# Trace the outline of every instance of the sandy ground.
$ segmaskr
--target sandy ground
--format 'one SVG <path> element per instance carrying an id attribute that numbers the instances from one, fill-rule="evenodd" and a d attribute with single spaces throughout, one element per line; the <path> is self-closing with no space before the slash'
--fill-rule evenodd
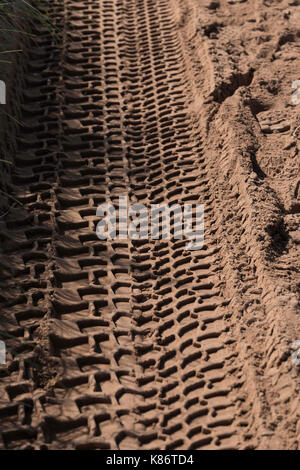
<path id="1" fill-rule="evenodd" d="M 299 156 L 300 66 L 300 1 L 268 0 L 159 0 L 81 1 L 51 2 L 51 19 L 62 31 L 58 40 L 45 28 L 30 51 L 18 148 L 12 182 L 13 193 L 24 204 L 0 222 L 1 258 L 1 331 L 8 348 L 7 364 L 0 367 L 0 449 L 300 449 L 299 365 L 293 346 L 300 337 L 299 304 L 300 185 Z M 103 202 L 116 203 L 120 195 L 127 195 L 132 204 L 205 203 L 205 243 L 200 251 L 189 251 L 181 240 L 98 240 L 95 231 L 97 206 Z"/>

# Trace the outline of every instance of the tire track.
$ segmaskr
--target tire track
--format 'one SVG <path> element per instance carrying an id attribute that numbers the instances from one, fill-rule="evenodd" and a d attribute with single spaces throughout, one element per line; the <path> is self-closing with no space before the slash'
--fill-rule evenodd
<path id="1" fill-rule="evenodd" d="M 2 264 L 7 267 L 1 298 L 5 328 L 14 338 L 15 356 L 1 372 L 0 416 L 3 448 L 148 449 L 174 449 L 239 448 L 243 445 L 239 426 L 244 426 L 239 405 L 245 400 L 238 393 L 241 377 L 224 318 L 228 301 L 221 296 L 212 200 L 198 128 L 189 111 L 189 81 L 168 0 L 75 1 L 53 2 L 51 14 L 62 31 L 61 41 L 57 44 L 45 30 L 31 52 L 23 110 L 24 127 L 20 136 L 13 182 L 16 196 L 23 201 L 24 207 L 8 217 L 1 227 L 3 246 Z M 96 207 L 103 202 L 117 203 L 119 195 L 128 195 L 130 201 L 146 204 L 206 203 L 206 242 L 202 251 L 194 252 L 185 251 L 185 240 L 124 240 L 100 241 L 96 235 Z"/>

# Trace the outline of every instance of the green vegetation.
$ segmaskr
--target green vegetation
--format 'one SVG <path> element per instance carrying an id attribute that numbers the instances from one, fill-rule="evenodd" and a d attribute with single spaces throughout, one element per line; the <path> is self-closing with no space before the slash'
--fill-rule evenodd
<path id="1" fill-rule="evenodd" d="M 9 180 L 9 173 L 12 165 L 11 158 L 13 154 L 14 138 L 18 127 L 23 125 L 20 119 L 19 101 L 23 83 L 21 75 L 23 70 L 22 61 L 26 60 L 26 53 L 28 46 L 32 40 L 37 36 L 31 32 L 36 31 L 40 28 L 47 28 L 55 34 L 55 30 L 51 26 L 47 9 L 45 6 L 46 1 L 38 0 L 0 0 L 0 80 L 6 84 L 6 104 L 0 104 L 0 216 L 5 215 L 9 202 L 19 204 L 17 200 L 8 194 L 7 184 Z"/>

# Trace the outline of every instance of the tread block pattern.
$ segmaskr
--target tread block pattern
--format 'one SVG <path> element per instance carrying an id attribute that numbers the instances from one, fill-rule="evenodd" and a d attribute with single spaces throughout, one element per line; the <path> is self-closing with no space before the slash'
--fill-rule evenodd
<path id="1" fill-rule="evenodd" d="M 4 328 L 15 351 L 6 367 L 1 369 L 0 390 L 1 448 L 98 449 L 222 449 L 239 447 L 237 396 L 238 375 L 222 322 L 227 307 L 218 287 L 217 246 L 213 238 L 215 230 L 203 151 L 195 123 L 189 113 L 189 84 L 180 43 L 168 0 L 67 0 L 51 2 L 50 13 L 62 35 L 57 42 L 45 28 L 31 51 L 22 109 L 25 126 L 21 128 L 13 184 L 16 196 L 24 206 L 13 212 L 0 227 L 2 243 L 1 308 Z M 201 252 L 188 252 L 181 240 L 98 240 L 95 231 L 97 206 L 105 201 L 117 204 L 119 195 L 128 195 L 130 201 L 146 204 L 206 203 L 206 244 Z"/>

